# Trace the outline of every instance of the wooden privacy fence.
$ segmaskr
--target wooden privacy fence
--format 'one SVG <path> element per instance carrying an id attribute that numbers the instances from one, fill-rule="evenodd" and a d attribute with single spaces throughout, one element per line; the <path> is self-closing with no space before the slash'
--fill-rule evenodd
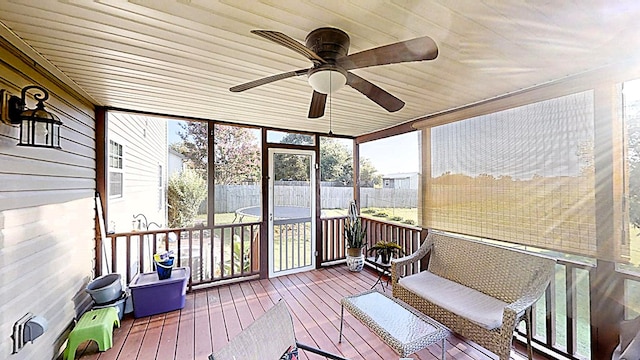
<path id="1" fill-rule="evenodd" d="M 215 185 L 215 213 L 232 213 L 241 208 L 260 205 L 261 201 L 261 185 Z M 361 208 L 375 207 L 408 208 L 416 208 L 418 202 L 417 189 L 362 188 L 360 192 L 361 202 Z M 279 205 L 296 206 L 307 206 L 310 198 L 309 187 L 293 185 L 276 185 L 274 191 L 274 197 Z M 322 186 L 320 196 L 321 208 L 326 209 L 347 209 L 349 202 L 353 197 L 353 187 Z M 201 211 L 206 210 L 206 200 L 201 207 Z"/>

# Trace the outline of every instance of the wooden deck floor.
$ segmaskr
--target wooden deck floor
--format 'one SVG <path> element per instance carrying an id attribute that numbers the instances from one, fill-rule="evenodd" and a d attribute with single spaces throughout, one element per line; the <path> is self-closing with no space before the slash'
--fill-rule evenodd
<path id="1" fill-rule="evenodd" d="M 340 315 L 340 298 L 369 289 L 378 276 L 368 269 L 360 273 L 351 273 L 343 265 L 266 280 L 258 280 L 195 291 L 187 294 L 185 307 L 178 311 L 136 319 L 128 315 L 123 321 L 120 328 L 114 330 L 114 346 L 101 354 L 93 341 L 80 347 L 77 356 L 84 360 L 131 360 L 136 359 L 179 360 L 206 359 L 213 350 L 221 347 L 279 300 L 284 299 L 293 315 L 298 341 L 340 354 L 351 359 L 399 359 L 398 355 L 355 318 L 345 313 L 344 337 L 342 343 L 338 343 Z M 472 360 L 496 359 L 496 356 L 475 344 L 470 343 L 454 335 L 450 335 L 446 342 L 447 359 Z M 439 359 L 441 352 L 440 344 L 434 344 L 410 357 L 416 359 Z M 523 348 L 518 346 L 510 358 L 516 360 L 526 359 Z M 318 359 L 315 355 L 304 356 L 301 351 L 302 359 Z"/>

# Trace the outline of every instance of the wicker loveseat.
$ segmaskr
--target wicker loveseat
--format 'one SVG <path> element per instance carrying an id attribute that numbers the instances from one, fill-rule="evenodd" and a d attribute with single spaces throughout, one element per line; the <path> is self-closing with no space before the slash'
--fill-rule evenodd
<path id="1" fill-rule="evenodd" d="M 393 295 L 446 326 L 453 331 L 497 354 L 501 360 L 509 360 L 513 333 L 520 320 L 528 320 L 531 307 L 543 294 L 554 274 L 555 260 L 511 249 L 430 230 L 426 239 L 419 249 L 412 254 L 392 261 L 392 277 Z M 429 257 L 427 270 L 403 277 L 405 267 L 422 260 L 425 256 Z M 530 342 L 531 324 L 527 321 L 527 332 L 531 354 Z"/>

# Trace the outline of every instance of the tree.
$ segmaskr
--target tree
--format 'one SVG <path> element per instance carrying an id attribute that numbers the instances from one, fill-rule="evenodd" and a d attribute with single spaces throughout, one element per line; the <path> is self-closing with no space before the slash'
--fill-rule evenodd
<path id="1" fill-rule="evenodd" d="M 215 174 L 215 184 L 238 184 L 259 181 L 261 172 L 260 153 L 257 139 L 251 131 L 242 127 L 222 125 L 215 125 L 214 136 L 215 148 L 214 152 Z M 330 181 L 340 183 L 346 186 L 353 186 L 353 156 L 348 147 L 334 138 L 320 137 L 320 157 L 321 181 Z M 179 133 L 182 143 L 172 145 L 174 149 L 184 155 L 188 160 L 189 164 L 201 174 L 206 174 L 208 157 L 207 146 L 208 142 L 206 124 L 199 122 L 192 122 L 182 125 L 183 131 Z M 281 165 L 274 169 L 274 176 L 276 180 L 296 180 L 307 181 L 309 164 L 301 157 L 287 154 L 283 154 L 278 160 Z M 361 185 L 371 187 L 375 185 L 381 185 L 382 179 L 368 158 L 360 158 L 360 179 Z M 301 145 L 309 144 L 313 136 L 302 134 L 292 133 L 283 137 L 279 142 L 284 143 Z"/>
<path id="2" fill-rule="evenodd" d="M 249 129 L 235 126 L 215 125 L 214 136 L 215 147 L 214 151 L 215 173 L 215 183 L 220 185 L 235 184 L 240 184 L 244 182 L 255 182 L 259 181 L 261 172 L 260 155 L 260 150 L 257 139 Z"/>
<path id="3" fill-rule="evenodd" d="M 320 141 L 320 159 L 321 181 L 331 181 L 340 183 L 344 185 L 352 185 L 353 181 L 353 165 L 352 155 L 348 148 L 334 139 L 335 138 L 322 137 Z"/>
<path id="4" fill-rule="evenodd" d="M 197 214 L 200 205 L 207 195 L 207 189 L 206 182 L 197 171 L 191 169 L 187 169 L 179 174 L 175 174 L 169 179 L 168 188 L 168 217 L 169 227 L 173 228 L 184 227 L 191 225 Z"/>
<path id="5" fill-rule="evenodd" d="M 636 228 L 640 228 L 640 103 L 636 103 L 635 106 L 629 106 L 627 110 L 628 112 L 627 126 L 628 148 L 627 160 L 629 165 L 629 213 L 630 221 Z"/>
<path id="6" fill-rule="evenodd" d="M 244 182 L 257 182 L 260 178 L 260 150 L 257 139 L 249 129 L 241 127 L 215 124 L 214 129 L 214 146 L 215 184 L 240 184 Z M 194 169 L 201 174 L 206 174 L 208 166 L 208 147 L 207 124 L 202 122 L 190 122 L 181 125 L 183 131 L 178 133 L 183 142 L 176 144 L 172 144 L 172 148 L 186 157 L 190 167 Z"/>
<path id="7" fill-rule="evenodd" d="M 338 141 L 334 138 L 324 137 L 320 137 L 320 159 L 321 181 L 326 181 L 337 182 L 347 186 L 353 185 L 353 156 L 348 147 Z M 306 165 L 300 161 L 294 161 L 292 155 L 285 154 L 285 158 L 289 157 L 288 161 L 282 160 L 289 168 L 285 169 L 276 168 L 276 180 L 287 179 L 300 179 L 305 178 Z M 360 157 L 360 178 L 361 186 L 373 187 L 375 185 L 381 185 L 382 179 L 369 159 Z M 283 143 L 294 144 L 309 144 L 309 136 L 300 134 L 289 134 L 280 140 Z"/>
<path id="8" fill-rule="evenodd" d="M 208 149 L 207 124 L 202 122 L 187 122 L 179 124 L 183 130 L 178 133 L 179 136 L 182 140 L 182 142 L 177 144 L 171 144 L 172 149 L 180 153 L 186 157 L 188 166 L 202 174 L 206 174 L 208 158 Z"/>
<path id="9" fill-rule="evenodd" d="M 311 168 L 310 159 L 308 156 L 293 154 L 281 154 L 279 153 L 274 155 L 274 163 L 278 165 L 274 167 L 274 179 L 277 181 L 281 180 L 288 181 L 310 181 L 310 173 L 309 169 Z"/>
<path id="10" fill-rule="evenodd" d="M 361 157 L 359 162 L 360 172 L 360 186 L 364 187 L 368 187 L 381 186 L 382 182 L 382 175 L 378 174 L 376 169 L 373 165 L 368 158 Z"/>

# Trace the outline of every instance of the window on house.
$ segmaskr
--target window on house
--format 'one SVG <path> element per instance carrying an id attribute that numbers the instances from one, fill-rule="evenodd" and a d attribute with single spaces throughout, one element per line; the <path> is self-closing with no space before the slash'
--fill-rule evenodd
<path id="1" fill-rule="evenodd" d="M 110 198 L 117 198 L 123 196 L 123 146 L 115 141 L 111 140 L 109 142 L 109 186 L 108 193 Z"/>

